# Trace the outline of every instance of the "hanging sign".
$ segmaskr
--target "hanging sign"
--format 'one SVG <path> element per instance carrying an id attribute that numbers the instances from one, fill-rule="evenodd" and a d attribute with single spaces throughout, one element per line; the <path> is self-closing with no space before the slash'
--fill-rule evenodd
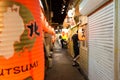
<path id="1" fill-rule="evenodd" d="M 85 31 L 81 26 L 78 31 L 78 38 L 80 41 L 84 41 L 85 39 Z"/>
<path id="2" fill-rule="evenodd" d="M 40 10 L 39 0 L 0 0 L 0 80 L 44 80 L 44 54 L 43 50 L 42 31 L 42 24 L 40 16 L 42 12 L 41 8 Z"/>

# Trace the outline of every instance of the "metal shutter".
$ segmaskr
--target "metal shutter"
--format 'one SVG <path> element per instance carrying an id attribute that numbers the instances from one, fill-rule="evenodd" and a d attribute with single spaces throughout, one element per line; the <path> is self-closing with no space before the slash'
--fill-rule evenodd
<path id="1" fill-rule="evenodd" d="M 89 29 L 89 38 L 88 42 L 89 50 L 89 79 L 92 80 L 114 80 L 114 3 L 110 3 L 110 4 L 103 8 L 97 12 L 90 16 L 89 17 L 89 21 L 88 25 Z"/>

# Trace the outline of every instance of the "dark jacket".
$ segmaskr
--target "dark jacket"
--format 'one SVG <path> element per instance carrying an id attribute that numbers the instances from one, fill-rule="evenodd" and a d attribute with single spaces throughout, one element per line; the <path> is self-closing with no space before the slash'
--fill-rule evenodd
<path id="1" fill-rule="evenodd" d="M 74 34 L 72 37 L 73 42 L 73 46 L 78 46 L 78 34 Z"/>

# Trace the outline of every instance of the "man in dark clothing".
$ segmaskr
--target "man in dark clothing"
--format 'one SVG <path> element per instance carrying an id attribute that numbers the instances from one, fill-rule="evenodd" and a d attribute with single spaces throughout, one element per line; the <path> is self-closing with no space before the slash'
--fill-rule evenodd
<path id="1" fill-rule="evenodd" d="M 76 61 L 79 56 L 79 43 L 78 34 L 78 30 L 77 33 L 76 33 L 72 36 L 73 44 L 74 56 L 74 57 L 73 61 L 76 62 Z M 75 65 L 74 63 L 73 65 Z"/>

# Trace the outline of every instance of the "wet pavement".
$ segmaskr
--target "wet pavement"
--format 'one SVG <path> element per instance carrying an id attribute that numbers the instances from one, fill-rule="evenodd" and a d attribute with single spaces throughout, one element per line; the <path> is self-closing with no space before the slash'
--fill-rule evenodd
<path id="1" fill-rule="evenodd" d="M 53 53 L 52 63 L 52 67 L 46 71 L 46 73 L 45 80 L 85 80 L 83 76 L 79 70 L 79 69 L 78 65 L 77 67 L 73 67 L 72 64 L 72 57 L 68 54 L 66 49 L 61 49 L 59 45 L 55 45 L 55 47 Z"/>

